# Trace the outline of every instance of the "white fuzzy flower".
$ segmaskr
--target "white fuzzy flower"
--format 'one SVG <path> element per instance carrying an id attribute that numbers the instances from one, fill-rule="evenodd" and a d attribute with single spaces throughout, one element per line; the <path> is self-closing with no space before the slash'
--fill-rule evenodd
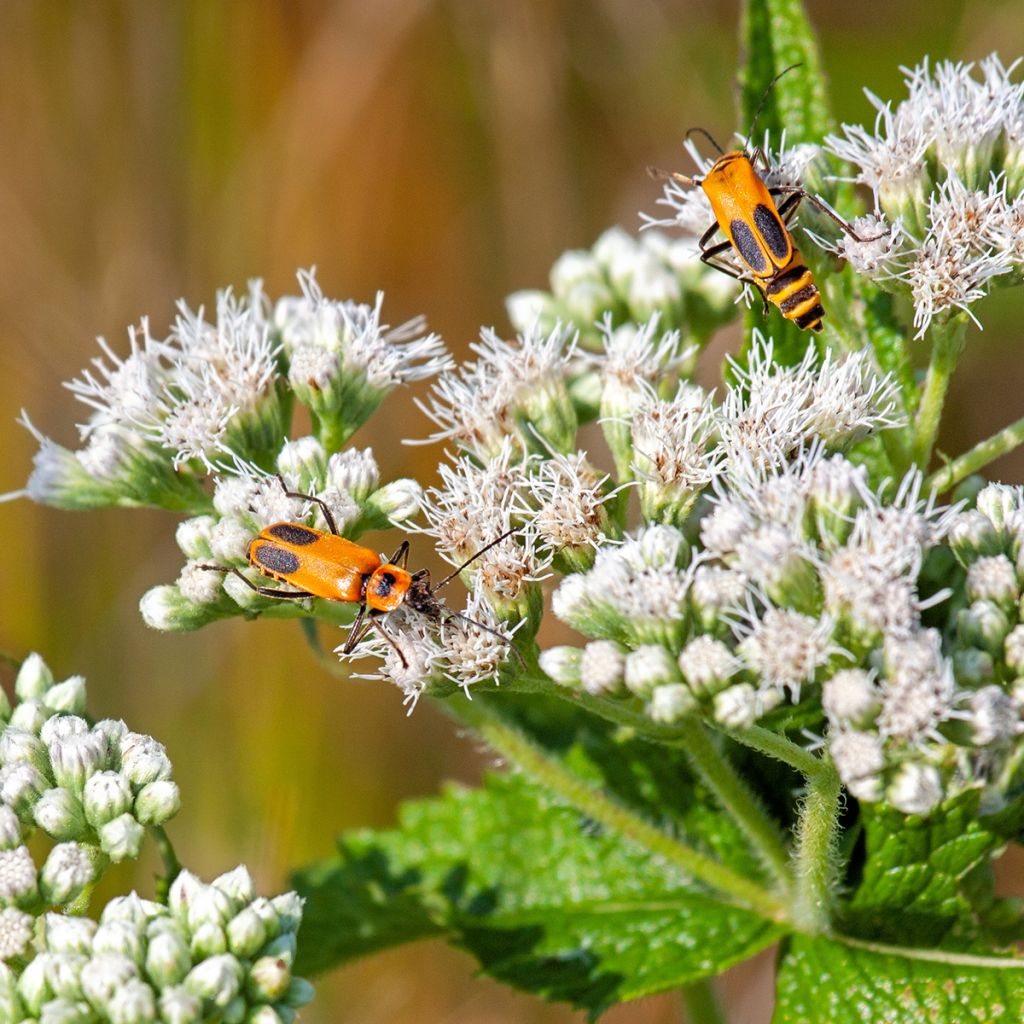
<path id="1" fill-rule="evenodd" d="M 33 935 L 35 920 L 32 916 L 13 907 L 6 907 L 0 910 L 0 963 L 25 955 Z"/>
<path id="2" fill-rule="evenodd" d="M 840 729 L 829 734 L 829 750 L 840 777 L 851 793 L 859 799 L 870 801 L 877 800 L 881 794 L 881 774 L 885 766 L 885 755 L 882 740 L 874 733 Z"/>
<path id="3" fill-rule="evenodd" d="M 943 791 L 941 778 L 938 771 L 934 766 L 915 762 L 906 762 L 900 768 L 886 792 L 886 799 L 891 805 L 905 814 L 924 815 L 930 812 L 942 799 Z"/>
<path id="4" fill-rule="evenodd" d="M 920 630 L 904 636 L 887 636 L 884 643 L 885 672 L 880 682 L 882 706 L 877 719 L 878 732 L 884 737 L 910 744 L 916 744 L 930 737 L 935 737 L 938 725 L 950 717 L 956 700 L 956 687 L 951 665 L 941 652 L 938 634 L 933 630 Z"/>
<path id="5" fill-rule="evenodd" d="M 739 624 L 737 631 L 740 641 L 738 649 L 745 662 L 759 677 L 763 686 L 789 692 L 794 701 L 798 701 L 802 685 L 813 681 L 818 669 L 840 651 L 832 642 L 833 623 L 827 618 L 815 618 L 788 609 L 769 607 L 761 617 L 753 616 L 744 624 Z"/>

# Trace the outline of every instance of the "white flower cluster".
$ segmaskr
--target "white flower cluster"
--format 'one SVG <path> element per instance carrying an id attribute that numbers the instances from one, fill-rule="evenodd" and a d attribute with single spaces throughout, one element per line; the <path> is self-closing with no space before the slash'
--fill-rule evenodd
<path id="1" fill-rule="evenodd" d="M 858 168 L 853 180 L 871 187 L 875 197 L 875 213 L 853 223 L 863 242 L 843 235 L 835 248 L 858 270 L 888 289 L 907 292 L 914 303 L 914 324 L 920 337 L 936 318 L 944 319 L 960 310 L 972 317 L 970 306 L 987 292 L 990 282 L 1020 283 L 1024 270 L 1024 83 L 1010 81 L 1017 63 L 1006 68 L 994 53 L 976 65 L 941 61 L 932 70 L 927 61 L 905 72 L 908 98 L 895 106 L 867 93 L 878 113 L 873 131 L 861 126 L 843 125 L 843 137 L 830 137 L 826 144 L 833 154 Z"/>
<path id="2" fill-rule="evenodd" d="M 849 792 L 865 801 L 883 800 L 906 813 L 924 814 L 964 786 L 998 785 L 1014 763 L 1012 741 L 1024 731 L 1024 625 L 1019 625 L 1019 601 L 1024 573 L 1024 502 L 1021 489 L 990 485 L 970 512 L 940 507 L 921 495 L 921 475 L 913 470 L 898 487 L 869 485 L 866 469 L 816 443 L 793 458 L 777 460 L 743 475 L 725 472 L 699 525 L 699 544 L 674 527 L 652 524 L 615 547 L 600 547 L 592 569 L 565 577 L 553 597 L 553 612 L 592 641 L 582 647 L 557 647 L 541 653 L 540 665 L 557 683 L 642 709 L 654 720 L 666 724 L 691 714 L 706 714 L 728 729 L 744 729 L 781 706 L 821 703 L 828 749 Z M 925 559 L 951 546 L 966 568 L 966 606 L 956 613 L 956 642 L 947 650 L 939 630 L 955 608 L 949 589 L 930 592 L 922 586 Z"/>
<path id="3" fill-rule="evenodd" d="M 646 322 L 657 313 L 665 330 L 680 330 L 689 344 L 703 345 L 718 327 L 734 317 L 737 289 L 734 281 L 699 262 L 694 237 L 674 240 L 656 231 L 647 231 L 638 239 L 618 227 L 607 230 L 589 250 L 572 250 L 560 256 L 550 271 L 550 292 L 531 290 L 516 292 L 507 301 L 508 316 L 517 330 L 527 332 L 537 325 L 546 332 L 561 324 L 572 324 L 585 347 L 598 348 L 601 339 L 598 327 L 610 318 L 615 325 Z M 700 218 L 703 226 L 691 233 L 700 235 L 710 222 L 710 210 Z"/>
<path id="4" fill-rule="evenodd" d="M 202 566 L 213 564 L 240 569 L 255 586 L 275 585 L 247 563 L 249 543 L 262 529 L 276 522 L 303 523 L 321 530 L 329 529 L 318 504 L 291 496 L 288 491 L 318 498 L 328 507 L 339 531 L 352 541 L 363 531 L 406 521 L 420 509 L 421 489 L 415 481 L 403 478 L 383 485 L 372 449 L 349 448 L 328 456 L 317 437 L 308 436 L 284 442 L 275 456 L 276 476 L 237 461 L 232 472 L 215 479 L 212 512 L 185 520 L 177 527 L 176 540 L 187 560 L 175 584 L 158 586 L 147 592 L 139 605 L 144 619 L 153 628 L 170 631 L 190 631 L 218 618 L 239 614 L 310 614 L 307 605 L 261 596 L 236 575 L 213 572 Z"/>
<path id="5" fill-rule="evenodd" d="M 104 720 L 92 725 L 85 719 L 85 680 L 76 676 L 58 684 L 38 654 L 25 659 L 15 681 L 16 702 L 13 707 L 3 697 L 0 736 L 0 905 L 8 909 L 8 923 L 27 921 L 26 912 L 37 912 L 45 906 L 70 903 L 98 878 L 105 858 L 115 862 L 137 857 L 148 826 L 162 825 L 179 810 L 180 797 L 164 747 L 151 738 L 131 731 L 122 721 Z M 39 870 L 26 843 L 38 831 L 54 842 Z"/>
<path id="6" fill-rule="evenodd" d="M 41 434 L 24 418 L 41 445 L 24 495 L 62 508 L 149 505 L 193 513 L 208 510 L 210 500 L 201 483 L 207 472 L 226 471 L 240 462 L 269 469 L 290 426 L 294 396 L 309 407 L 315 435 L 330 452 L 338 449 L 396 385 L 428 377 L 451 364 L 438 336 L 425 334 L 421 318 L 393 329 L 381 322 L 382 295 L 373 306 L 325 299 L 310 272 L 300 274 L 303 296 L 281 298 L 273 308 L 257 281 L 243 299 L 226 290 L 218 294 L 213 321 L 181 304 L 176 321 L 166 339 L 153 338 L 147 320 L 130 332 L 130 353 L 122 359 L 101 339 L 102 356 L 67 387 L 92 411 L 80 429 L 82 448 L 72 452 Z"/>
<path id="7" fill-rule="evenodd" d="M 0 913 L 0 1022 L 111 1022 L 193 1024 L 203 1021 L 247 1021 L 256 1024 L 291 1024 L 298 1008 L 312 999 L 312 986 L 292 973 L 302 906 L 294 892 L 270 899 L 256 897 L 252 879 L 242 866 L 206 885 L 185 870 L 171 885 L 167 906 L 131 895 L 109 901 L 97 922 L 85 917 L 46 913 L 36 929 L 18 926 L 9 907 Z"/>

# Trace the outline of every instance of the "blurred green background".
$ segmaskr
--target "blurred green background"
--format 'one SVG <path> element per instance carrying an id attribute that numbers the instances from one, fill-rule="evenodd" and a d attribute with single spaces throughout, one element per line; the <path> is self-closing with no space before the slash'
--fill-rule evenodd
<path id="1" fill-rule="evenodd" d="M 636 230 L 638 209 L 653 211 L 656 192 L 644 165 L 679 166 L 683 130 L 698 123 L 725 137 L 734 127 L 737 4 L 635 0 L 436 0 L 74 3 L 7 0 L 0 6 L 0 493 L 23 485 L 35 444 L 13 421 L 22 406 L 47 433 L 70 444 L 81 409 L 59 385 L 88 363 L 100 334 L 124 351 L 126 326 L 148 313 L 158 334 L 167 329 L 176 299 L 210 304 L 216 288 L 262 276 L 271 295 L 293 291 L 295 268 L 316 264 L 327 294 L 366 300 L 383 287 L 392 324 L 422 311 L 459 355 L 484 323 L 506 330 L 502 297 L 517 288 L 544 285 L 550 264 L 563 249 L 588 245 L 611 223 Z M 93 714 L 120 717 L 168 745 L 185 805 L 171 832 L 183 862 L 207 878 L 244 861 L 266 892 L 283 888 L 289 867 L 328 854 L 337 831 L 359 825 L 387 826 L 401 799 L 433 793 L 443 778 L 476 779 L 486 759 L 428 705 L 406 720 L 398 693 L 382 684 L 331 679 L 307 651 L 295 624 L 231 622 L 185 637 L 150 633 L 136 612 L 143 590 L 178 574 L 172 516 L 142 510 L 63 514 L 21 502 L 0 505 L 0 650 L 19 656 L 40 649 L 58 675 L 86 674 Z M 860 87 L 897 100 L 904 95 L 898 66 L 931 57 L 977 58 L 997 48 L 1006 61 L 1024 53 L 1024 8 L 1018 0 L 936 0 L 932 3 L 810 2 L 841 120 L 863 121 L 873 114 Z M 439 945 L 419 945 L 388 954 L 324 978 L 304 1021 L 406 1024 L 570 1021 L 576 1016 L 472 979 L 472 961 Z M 942 447 L 952 453 L 1024 413 L 1019 292 L 1004 292 L 981 305 L 985 334 L 975 334 L 955 385 Z M 413 474 L 430 483 L 440 450 L 398 446 L 394 438 L 430 432 L 404 391 L 354 440 L 374 447 L 387 476 Z M 768 1020 L 767 959 L 729 975 L 726 995 L 743 1024 Z M 680 1020 L 678 1000 L 665 997 L 618 1008 L 605 1019 L 616 1024 Z M 152 887 L 153 859 L 112 877 L 108 890 Z M 1003 479 L 1022 480 L 1021 461 L 1004 461 Z"/>

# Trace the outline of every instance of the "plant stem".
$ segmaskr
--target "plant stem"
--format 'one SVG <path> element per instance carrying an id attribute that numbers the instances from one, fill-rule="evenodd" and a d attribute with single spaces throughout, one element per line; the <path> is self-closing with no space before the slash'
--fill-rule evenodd
<path id="1" fill-rule="evenodd" d="M 796 897 L 792 912 L 794 922 L 801 930 L 814 934 L 827 933 L 830 929 L 831 907 L 838 874 L 837 857 L 837 844 L 841 790 L 839 777 L 830 761 L 822 759 L 817 772 L 808 778 L 808 789 L 802 805 L 796 831 L 794 864 L 797 882 Z"/>
<path id="2" fill-rule="evenodd" d="M 584 781 L 530 740 L 518 729 L 504 722 L 489 705 L 484 694 L 471 701 L 445 701 L 446 709 L 472 728 L 499 754 L 592 819 L 644 847 L 693 878 L 715 889 L 732 903 L 752 911 L 769 920 L 780 923 L 788 920 L 785 905 L 777 896 L 717 861 L 682 843 Z"/>
<path id="3" fill-rule="evenodd" d="M 926 489 L 937 493 L 947 491 L 961 481 L 1024 443 L 1024 419 L 1020 419 L 988 438 L 980 442 L 932 474 L 927 480 Z"/>
<path id="4" fill-rule="evenodd" d="M 152 835 L 163 864 L 164 874 L 158 881 L 156 886 L 158 897 L 162 902 L 166 902 L 171 885 L 182 869 L 172 843 L 163 826 L 154 826 L 152 830 Z"/>
<path id="5" fill-rule="evenodd" d="M 821 759 L 785 737 L 761 726 L 753 725 L 741 730 L 722 730 L 734 741 L 782 762 L 808 777 L 814 776 L 820 772 L 822 765 Z"/>
<path id="6" fill-rule="evenodd" d="M 924 470 L 930 461 L 937 436 L 949 383 L 963 348 L 966 326 L 963 320 L 959 318 L 934 327 L 931 359 L 922 391 L 922 397 L 913 429 L 912 455 L 914 462 Z"/>
<path id="7" fill-rule="evenodd" d="M 689 1024 L 726 1024 L 726 1020 L 716 994 L 713 980 L 709 978 L 701 978 L 682 987 L 682 999 Z"/>
<path id="8" fill-rule="evenodd" d="M 678 744 L 685 752 L 693 768 L 724 808 L 742 829 L 751 847 L 771 873 L 782 893 L 787 893 L 794 883 L 789 866 L 789 855 L 777 824 L 769 815 L 744 780 L 711 740 L 703 724 L 694 718 L 686 718 L 679 725 L 680 734 Z"/>

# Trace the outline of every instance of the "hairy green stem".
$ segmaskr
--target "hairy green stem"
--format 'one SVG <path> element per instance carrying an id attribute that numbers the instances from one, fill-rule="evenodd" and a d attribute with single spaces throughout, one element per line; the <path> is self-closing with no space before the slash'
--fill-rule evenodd
<path id="1" fill-rule="evenodd" d="M 791 889 L 793 882 L 789 866 L 789 855 L 779 828 L 741 776 L 714 744 L 702 723 L 693 718 L 686 718 L 679 725 L 680 732 L 678 745 L 684 750 L 694 770 L 724 808 L 742 829 L 752 849 L 771 873 L 782 893 L 786 893 Z"/>
<path id="2" fill-rule="evenodd" d="M 804 775 L 810 777 L 820 772 L 822 765 L 821 759 L 785 737 L 761 726 L 754 725 L 743 729 L 731 730 L 722 730 L 734 741 L 782 762 Z"/>
<path id="3" fill-rule="evenodd" d="M 948 490 L 967 477 L 979 471 L 1000 457 L 1014 450 L 1024 442 L 1024 419 L 1020 419 L 988 438 L 980 442 L 932 474 L 927 480 L 926 489 L 938 493 Z"/>
<path id="4" fill-rule="evenodd" d="M 941 420 L 942 413 L 950 381 L 963 348 L 966 326 L 962 318 L 957 318 L 932 329 L 932 353 L 913 430 L 912 456 L 914 461 L 921 469 L 926 469 L 931 459 Z"/>
<path id="5" fill-rule="evenodd" d="M 691 1024 L 727 1024 L 715 990 L 713 978 L 701 978 L 682 987 L 682 999 L 687 1021 Z"/>
<path id="6" fill-rule="evenodd" d="M 777 896 L 717 861 L 686 845 L 637 815 L 567 769 L 558 759 L 551 756 L 516 728 L 506 723 L 482 694 L 471 702 L 462 700 L 445 702 L 446 709 L 477 732 L 497 753 L 592 819 L 645 848 L 688 875 L 714 889 L 729 901 L 774 922 L 784 922 L 787 918 L 786 906 Z"/>
<path id="7" fill-rule="evenodd" d="M 796 896 L 792 910 L 793 923 L 800 929 L 813 934 L 827 933 L 830 929 L 831 912 L 838 876 L 838 839 L 841 786 L 838 775 L 829 760 L 821 760 L 818 772 L 808 778 L 808 789 L 802 804 L 796 831 L 794 862 L 796 878 Z"/>

